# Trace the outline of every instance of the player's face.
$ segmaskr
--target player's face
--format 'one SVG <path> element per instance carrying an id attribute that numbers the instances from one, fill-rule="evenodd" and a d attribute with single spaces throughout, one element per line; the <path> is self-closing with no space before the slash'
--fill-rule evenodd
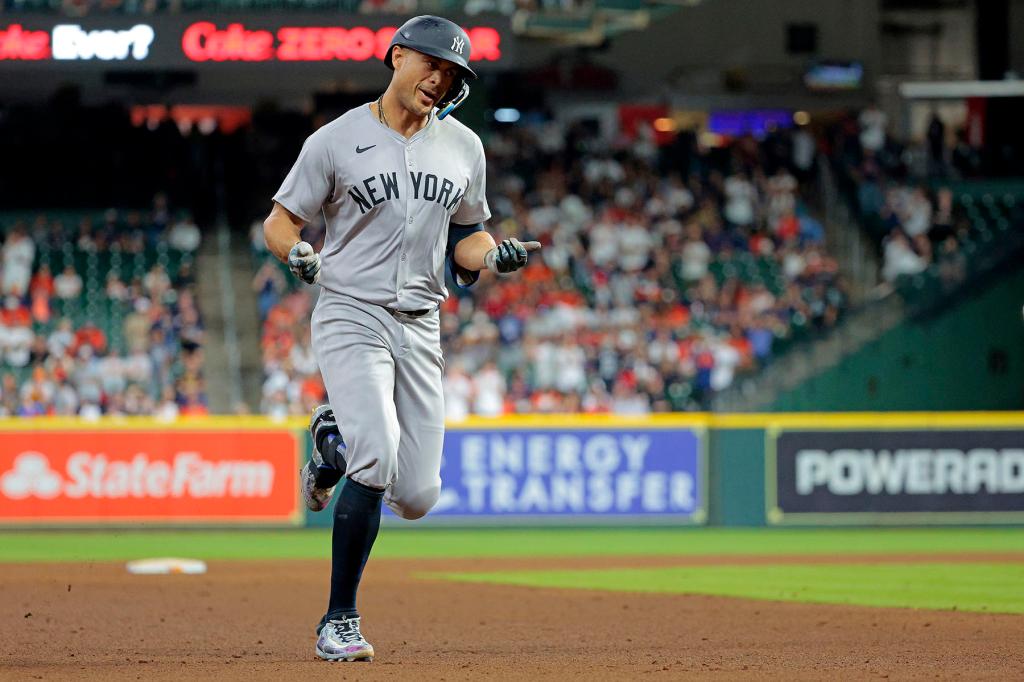
<path id="1" fill-rule="evenodd" d="M 396 69 L 396 77 L 400 99 L 404 107 L 414 114 L 420 116 L 427 116 L 450 88 L 458 75 L 458 67 L 452 62 L 421 53 L 411 49 L 397 50 L 393 57 Z"/>

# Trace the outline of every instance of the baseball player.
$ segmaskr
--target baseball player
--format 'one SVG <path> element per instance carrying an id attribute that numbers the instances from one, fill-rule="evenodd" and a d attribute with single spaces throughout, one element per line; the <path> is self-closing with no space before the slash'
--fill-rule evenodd
<path id="1" fill-rule="evenodd" d="M 394 35 L 384 62 L 394 73 L 387 89 L 377 100 L 351 110 L 309 136 L 274 200 L 274 207 L 263 225 L 268 248 L 305 282 L 322 286 L 311 320 L 312 343 L 331 403 L 314 410 L 309 429 L 315 446 L 301 474 L 302 496 L 312 512 L 324 509 L 341 479 L 347 477 L 335 503 L 330 598 L 319 627 L 315 655 L 327 660 L 371 660 L 375 651 L 361 634 L 355 593 L 379 528 L 382 502 L 404 519 L 421 519 L 439 499 L 444 415 L 438 305 L 448 296 L 443 277 L 446 264 L 460 288 L 473 284 L 484 268 L 498 275 L 522 268 L 539 243 L 507 239 L 497 246 L 482 224 L 491 216 L 485 195 L 485 156 L 479 136 L 449 115 L 468 95 L 470 43 L 467 34 L 454 23 L 435 16 L 420 16 L 407 21 Z M 322 210 L 327 224 L 326 241 L 319 255 L 300 236 L 300 228 Z"/>

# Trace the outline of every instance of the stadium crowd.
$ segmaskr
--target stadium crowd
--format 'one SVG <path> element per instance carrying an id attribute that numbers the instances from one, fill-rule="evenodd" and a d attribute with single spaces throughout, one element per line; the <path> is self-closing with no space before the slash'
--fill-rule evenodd
<path id="1" fill-rule="evenodd" d="M 4 238 L 0 251 L 0 285 L 4 299 L 0 320 L 0 416 L 77 415 L 88 419 L 104 415 L 154 415 L 163 419 L 207 413 L 202 372 L 204 328 L 195 298 L 192 253 L 199 247 L 201 232 L 186 212 L 173 216 L 163 195 L 157 195 L 151 212 L 109 210 L 97 219 L 87 214 L 0 215 Z"/>
<path id="2" fill-rule="evenodd" d="M 693 135 L 681 135 L 672 146 L 657 148 L 650 127 L 641 126 L 638 138 L 619 141 L 611 152 L 582 125 L 564 129 L 553 123 L 501 129 L 486 137 L 492 217 L 487 228 L 499 239 L 509 236 L 542 241 L 544 248 L 524 271 L 512 277 L 484 277 L 467 292 L 448 284 L 452 295 L 442 308 L 442 342 L 446 352 L 445 405 L 450 418 L 520 412 L 613 412 L 625 414 L 706 408 L 713 393 L 731 385 L 737 374 L 768 364 L 778 346 L 808 333 L 837 324 L 847 300 L 836 262 L 824 249 L 822 226 L 806 212 L 797 177 L 809 177 L 805 156 L 789 131 L 777 131 L 760 141 L 746 135 L 721 148 L 704 148 Z M 265 379 L 262 412 L 281 415 L 304 412 L 325 398 L 307 333 L 313 290 L 295 287 L 285 271 L 265 254 L 260 221 L 253 223 L 252 244 L 258 269 L 254 281 L 262 317 Z M 322 236 L 323 225 L 313 225 L 305 238 L 315 244 Z"/>
<path id="3" fill-rule="evenodd" d="M 952 181 L 979 176 L 982 165 L 980 151 L 969 144 L 966 130 L 959 128 L 951 141 L 945 123 L 937 113 L 932 115 L 924 142 L 919 145 L 906 144 L 890 134 L 887 114 L 872 104 L 857 114 L 845 117 L 831 128 L 827 135 L 831 158 L 841 186 L 861 223 L 879 246 L 882 259 L 881 274 L 884 282 L 893 283 L 903 277 L 920 274 L 934 264 L 938 266 L 947 281 L 963 278 L 965 259 L 962 247 L 971 230 L 971 223 L 955 206 L 954 195 L 948 185 Z"/>

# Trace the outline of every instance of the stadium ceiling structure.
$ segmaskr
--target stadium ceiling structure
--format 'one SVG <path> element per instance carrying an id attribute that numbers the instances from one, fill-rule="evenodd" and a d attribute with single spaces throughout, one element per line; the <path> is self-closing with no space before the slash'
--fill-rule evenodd
<path id="1" fill-rule="evenodd" d="M 549 41 L 564 45 L 596 47 L 603 44 L 611 37 L 628 32 L 646 29 L 652 22 L 675 12 L 684 7 L 691 7 L 700 4 L 705 0 L 595 0 L 569 10 L 520 10 L 512 15 L 512 27 L 517 35 Z"/>

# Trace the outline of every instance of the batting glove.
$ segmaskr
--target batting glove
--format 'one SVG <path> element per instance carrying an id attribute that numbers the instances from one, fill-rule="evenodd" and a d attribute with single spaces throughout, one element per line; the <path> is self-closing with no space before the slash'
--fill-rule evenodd
<path id="1" fill-rule="evenodd" d="M 314 284 L 319 281 L 321 269 L 321 259 L 319 254 L 315 253 L 313 248 L 308 242 L 300 241 L 291 248 L 288 257 L 288 266 L 292 273 L 307 284 Z"/>
<path id="2" fill-rule="evenodd" d="M 510 273 L 525 266 L 528 261 L 528 253 L 541 249 L 541 242 L 531 241 L 523 243 L 514 238 L 504 239 L 499 245 L 485 253 L 484 262 L 487 269 L 496 274 Z"/>

